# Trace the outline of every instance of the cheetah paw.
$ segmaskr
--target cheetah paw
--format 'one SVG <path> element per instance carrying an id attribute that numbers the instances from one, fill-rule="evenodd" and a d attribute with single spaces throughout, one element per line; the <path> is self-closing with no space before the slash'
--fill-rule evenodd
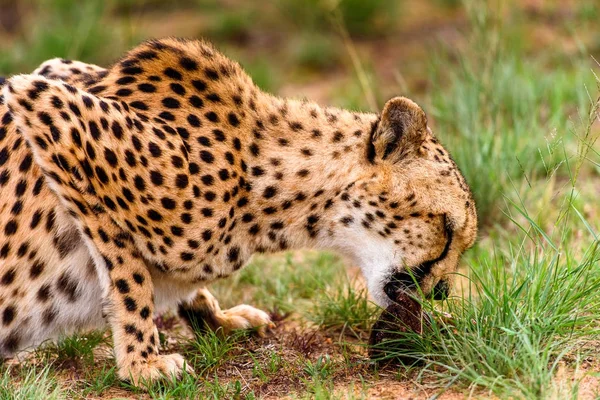
<path id="1" fill-rule="evenodd" d="M 142 363 L 134 361 L 135 364 L 128 368 L 120 368 L 119 373 L 119 377 L 123 380 L 127 380 L 138 386 L 153 382 L 162 379 L 180 378 L 184 370 L 189 374 L 194 375 L 194 370 L 185 360 L 180 354 L 174 353 L 175 354 L 157 355 L 146 360 Z"/>
<path id="2" fill-rule="evenodd" d="M 243 304 L 223 311 L 223 317 L 222 325 L 226 330 L 247 329 L 256 329 L 257 333 L 262 337 L 266 334 L 267 329 L 271 329 L 275 327 L 275 325 L 267 313 L 261 310 L 248 305 Z"/>

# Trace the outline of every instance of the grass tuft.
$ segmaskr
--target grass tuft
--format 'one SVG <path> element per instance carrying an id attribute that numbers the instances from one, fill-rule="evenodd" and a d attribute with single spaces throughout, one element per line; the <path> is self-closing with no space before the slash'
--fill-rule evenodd
<path id="1" fill-rule="evenodd" d="M 66 337 L 56 343 L 49 343 L 37 349 L 35 354 L 47 363 L 50 362 L 56 366 L 62 368 L 77 368 L 85 366 L 91 366 L 94 362 L 94 349 L 100 345 L 106 344 L 108 340 L 103 331 L 93 331 L 83 335 L 77 334 Z"/>
<path id="2" fill-rule="evenodd" d="M 350 335 L 356 338 L 365 338 L 369 331 L 379 309 L 368 299 L 367 289 L 357 289 L 349 282 L 346 283 L 332 288 L 319 294 L 315 299 L 313 306 L 306 315 L 308 319 L 323 329 L 340 333 L 340 337 L 344 335 Z"/>
<path id="3" fill-rule="evenodd" d="M 213 370 L 227 361 L 236 350 L 240 350 L 242 346 L 240 343 L 247 339 L 249 334 L 244 331 L 235 332 L 225 337 L 220 330 L 216 332 L 209 330 L 200 334 L 196 335 L 195 339 L 188 341 L 183 353 L 186 359 L 198 374 L 203 375 Z"/>
<path id="4" fill-rule="evenodd" d="M 14 371 L 10 368 L 6 368 L 0 376 L 0 399 L 27 400 L 36 400 L 40 399 L 53 400 L 60 400 L 69 398 L 59 387 L 58 383 L 51 373 L 49 367 L 38 369 L 33 367 Z"/>

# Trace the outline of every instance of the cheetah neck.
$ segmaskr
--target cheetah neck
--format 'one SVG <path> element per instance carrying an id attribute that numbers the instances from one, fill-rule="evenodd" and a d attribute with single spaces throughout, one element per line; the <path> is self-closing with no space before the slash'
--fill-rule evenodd
<path id="1" fill-rule="evenodd" d="M 371 173 L 367 157 L 367 147 L 373 127 L 379 117 L 375 114 L 356 113 L 334 108 L 323 108 L 313 103 L 281 99 L 268 96 L 255 111 L 257 125 L 246 139 L 245 156 L 248 165 L 247 176 L 251 189 L 249 193 L 249 209 L 241 215 L 242 223 L 251 219 L 248 230 L 253 238 L 254 251 L 274 251 L 296 248 L 331 248 L 329 237 L 333 236 L 334 222 L 337 213 L 334 205 L 344 191 L 358 180 Z"/>

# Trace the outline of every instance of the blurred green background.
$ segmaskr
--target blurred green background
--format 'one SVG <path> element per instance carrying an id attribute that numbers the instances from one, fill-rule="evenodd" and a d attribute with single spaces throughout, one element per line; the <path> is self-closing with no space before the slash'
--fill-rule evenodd
<path id="1" fill-rule="evenodd" d="M 597 54 L 600 50 L 600 37 L 593 35 L 593 26 L 599 16 L 596 2 L 591 0 L 555 1 L 531 0 L 520 1 L 402 0 L 278 0 L 270 1 L 226 0 L 178 0 L 170 1 L 148 0 L 0 0 L 0 73 L 7 74 L 29 71 L 44 60 L 56 56 L 83 60 L 105 66 L 117 59 L 123 52 L 146 38 L 174 36 L 207 38 L 232 57 L 240 61 L 261 87 L 287 95 L 306 96 L 343 106 L 373 108 L 392 95 L 403 94 L 415 95 L 438 90 L 430 76 L 436 62 L 460 62 L 456 54 L 470 46 L 478 46 L 473 30 L 491 24 L 502 30 L 512 50 L 529 57 L 541 57 L 548 68 L 569 67 L 580 54 Z M 495 48 L 479 42 L 482 57 L 492 62 Z M 496 15 L 483 15 L 478 4 L 485 4 Z M 357 71 L 357 60 L 363 71 Z"/>

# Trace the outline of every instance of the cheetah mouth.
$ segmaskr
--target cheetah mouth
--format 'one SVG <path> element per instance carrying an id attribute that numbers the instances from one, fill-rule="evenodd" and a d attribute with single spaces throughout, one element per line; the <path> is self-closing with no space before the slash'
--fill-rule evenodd
<path id="1" fill-rule="evenodd" d="M 384 291 L 388 298 L 395 302 L 399 295 L 403 293 L 416 292 L 419 282 L 415 274 L 411 275 L 405 272 L 396 272 L 384 286 Z M 444 300 L 448 297 L 450 286 L 447 280 L 442 279 L 434 286 L 430 293 L 424 295 L 430 295 L 435 300 Z"/>
<path id="2" fill-rule="evenodd" d="M 406 292 L 416 292 L 426 277 L 431 274 L 433 267 L 447 257 L 453 238 L 453 231 L 447 226 L 446 230 L 447 236 L 447 241 L 441 254 L 436 259 L 425 262 L 413 268 L 397 271 L 390 276 L 383 289 L 388 298 L 395 302 L 399 293 Z M 449 284 L 447 280 L 441 278 L 432 289 L 430 293 L 423 293 L 427 296 L 432 295 L 434 300 L 443 300 L 448 297 L 449 288 Z M 391 270 L 397 270 L 393 266 Z"/>
<path id="3" fill-rule="evenodd" d="M 384 293 L 394 302 L 400 292 L 415 292 L 418 288 L 427 274 L 431 269 L 433 263 L 425 263 L 411 269 L 411 272 L 399 271 L 392 275 L 384 286 Z"/>

